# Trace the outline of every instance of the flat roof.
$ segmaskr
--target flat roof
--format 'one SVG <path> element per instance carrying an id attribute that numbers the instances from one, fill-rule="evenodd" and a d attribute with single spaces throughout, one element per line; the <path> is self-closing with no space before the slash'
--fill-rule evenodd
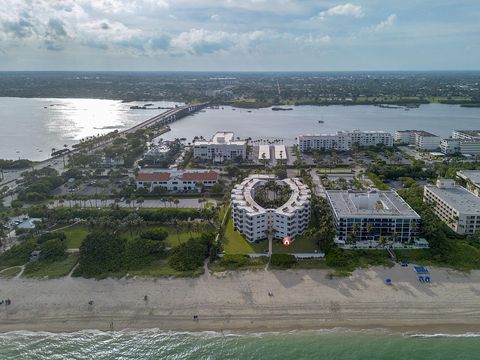
<path id="1" fill-rule="evenodd" d="M 455 130 L 453 131 L 459 133 L 474 137 L 479 137 L 480 139 L 480 130 Z"/>
<path id="2" fill-rule="evenodd" d="M 438 136 L 429 132 L 421 130 L 417 131 L 413 131 L 416 133 L 414 134 L 417 134 L 424 137 L 438 137 Z"/>
<path id="3" fill-rule="evenodd" d="M 457 211 L 465 213 L 470 214 L 480 215 L 480 198 L 464 188 L 460 186 L 456 185 L 445 187 L 440 188 L 435 185 L 425 185 L 426 189 L 427 188 L 444 201 L 450 206 L 456 209 Z"/>
<path id="4" fill-rule="evenodd" d="M 469 180 L 473 182 L 475 185 L 480 187 L 480 170 L 462 170 L 457 172 L 457 176 L 465 180 Z"/>
<path id="5" fill-rule="evenodd" d="M 388 218 L 394 217 L 405 218 L 420 219 L 420 216 L 394 191 L 362 191 L 340 190 L 327 190 L 326 194 L 330 204 L 337 217 L 357 217 Z"/>
<path id="6" fill-rule="evenodd" d="M 263 159 L 270 160 L 270 146 L 268 145 L 260 145 L 259 148 L 259 152 L 258 159 L 261 160 Z M 262 155 L 265 154 L 265 157 Z"/>
<path id="7" fill-rule="evenodd" d="M 286 146 L 284 145 L 275 145 L 274 147 L 275 159 L 278 160 L 286 160 L 287 158 Z"/>
<path id="8" fill-rule="evenodd" d="M 331 137 L 344 135 L 348 136 L 358 134 L 372 135 L 373 134 L 386 135 L 390 135 L 391 137 L 391 133 L 381 130 L 354 130 L 350 131 L 337 131 L 336 133 L 320 134 L 307 134 L 299 135 L 299 137 Z"/>
<path id="9" fill-rule="evenodd" d="M 233 132 L 225 131 L 220 131 L 215 133 L 211 139 L 211 140 L 207 141 L 203 140 L 198 140 L 193 143 L 196 145 L 220 145 L 224 144 L 231 145 L 245 145 L 247 141 L 243 140 L 235 140 L 234 134 Z"/>
<path id="10" fill-rule="evenodd" d="M 413 130 L 396 130 L 396 133 L 404 133 L 417 134 L 426 137 L 438 137 L 438 136 L 429 132 L 422 130 L 415 130 L 411 129 Z"/>

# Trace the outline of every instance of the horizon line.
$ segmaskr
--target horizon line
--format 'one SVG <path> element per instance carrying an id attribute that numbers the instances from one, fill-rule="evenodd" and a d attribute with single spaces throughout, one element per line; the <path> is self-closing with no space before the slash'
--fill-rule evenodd
<path id="1" fill-rule="evenodd" d="M 472 69 L 454 70 L 450 69 L 434 70 L 100 70 L 96 69 L 92 70 L 19 70 L 0 70 L 0 73 L 30 73 L 34 72 L 53 73 L 82 72 L 125 73 L 411 73 L 426 72 L 430 73 L 455 72 L 480 72 L 480 68 L 478 69 Z"/>

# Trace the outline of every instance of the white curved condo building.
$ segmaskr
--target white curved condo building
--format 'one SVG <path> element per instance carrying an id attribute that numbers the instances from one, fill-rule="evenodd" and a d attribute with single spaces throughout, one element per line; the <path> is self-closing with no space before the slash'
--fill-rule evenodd
<path id="1" fill-rule="evenodd" d="M 270 231 L 275 238 L 294 237 L 304 231 L 310 221 L 311 205 L 311 193 L 308 187 L 301 182 L 298 178 L 292 178 L 280 180 L 273 175 L 263 175 L 255 174 L 248 177 L 240 184 L 236 185 L 232 191 L 231 197 L 232 201 L 232 216 L 235 230 L 245 235 L 248 241 L 253 242 L 267 238 Z M 254 199 L 256 189 L 270 181 L 274 181 L 279 185 L 288 185 L 291 190 L 291 194 L 287 202 L 275 209 L 263 208 Z"/>

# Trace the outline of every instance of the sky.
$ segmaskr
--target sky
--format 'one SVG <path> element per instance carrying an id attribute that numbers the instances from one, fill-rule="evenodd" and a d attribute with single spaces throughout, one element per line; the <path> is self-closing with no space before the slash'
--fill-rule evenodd
<path id="1" fill-rule="evenodd" d="M 356 1 L 302 0 L 0 0 L 0 70 L 67 70 L 180 71 L 335 71 L 390 70 L 480 70 L 480 0 L 360 0 Z"/>

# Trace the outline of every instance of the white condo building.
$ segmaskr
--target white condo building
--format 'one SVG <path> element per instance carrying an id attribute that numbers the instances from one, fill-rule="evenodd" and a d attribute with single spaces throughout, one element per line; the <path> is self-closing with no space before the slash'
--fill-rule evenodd
<path id="1" fill-rule="evenodd" d="M 211 160 L 218 163 L 222 163 L 226 160 L 233 160 L 237 158 L 245 159 L 246 155 L 247 143 L 245 140 L 235 140 L 234 133 L 232 132 L 217 132 L 210 141 L 202 140 L 195 140 L 193 147 L 193 152 L 194 158 L 199 158 L 205 160 Z"/>
<path id="2" fill-rule="evenodd" d="M 298 145 L 300 151 L 317 150 L 325 151 L 326 150 L 331 150 L 346 151 L 351 150 L 353 144 L 363 147 L 374 146 L 378 145 L 393 146 L 393 137 L 390 133 L 383 131 L 366 131 L 354 130 L 352 131 L 339 131 L 335 134 L 302 135 L 298 136 Z"/>
<path id="3" fill-rule="evenodd" d="M 457 154 L 477 156 L 480 155 L 480 139 L 468 139 L 448 138 L 443 140 L 442 138 L 440 146 L 441 152 L 447 155 L 452 155 Z"/>
<path id="4" fill-rule="evenodd" d="M 438 136 L 428 132 L 420 130 L 399 130 L 395 132 L 394 139 L 397 142 L 404 144 L 415 145 L 417 148 L 425 150 L 434 150 L 440 147 L 441 138 Z"/>
<path id="5" fill-rule="evenodd" d="M 455 184 L 455 181 L 450 179 L 439 179 L 435 185 L 424 185 L 424 202 L 432 205 L 433 212 L 448 226 L 454 231 L 462 235 L 469 235 L 474 233 L 480 229 L 480 198 L 464 188 Z"/>
<path id="6" fill-rule="evenodd" d="M 267 175 L 255 174 L 244 179 L 242 183 L 235 186 L 231 193 L 232 207 L 231 212 L 235 230 L 245 235 L 248 241 L 252 242 L 266 239 L 270 232 L 275 238 L 294 237 L 304 231 L 310 221 L 311 205 L 311 193 L 307 186 L 302 183 L 298 178 L 292 178 L 280 180 L 273 175 Z M 270 181 L 274 181 L 279 185 L 287 185 L 291 188 L 291 193 L 290 197 L 286 203 L 275 209 L 265 209 L 254 200 L 256 189 Z"/>
<path id="7" fill-rule="evenodd" d="M 452 133 L 452 137 L 453 139 L 466 140 L 480 140 L 480 130 L 454 130 Z"/>
<path id="8" fill-rule="evenodd" d="M 337 234 L 335 241 L 338 245 L 365 248 L 378 246 L 382 238 L 391 242 L 395 246 L 408 244 L 412 245 L 419 240 L 418 237 L 420 217 L 395 191 L 383 191 L 371 190 L 367 191 L 339 190 L 327 190 L 326 194 L 332 213 Z"/>
<path id="9" fill-rule="evenodd" d="M 477 156 L 480 155 L 480 130 L 454 130 L 452 133 L 452 138 L 443 139 L 440 146 L 442 153 L 449 155 L 457 154 Z"/>
<path id="10" fill-rule="evenodd" d="M 465 187 L 470 191 L 474 193 L 475 195 L 480 196 L 480 170 L 460 170 L 462 171 L 457 171 L 457 176 L 464 187 Z"/>

